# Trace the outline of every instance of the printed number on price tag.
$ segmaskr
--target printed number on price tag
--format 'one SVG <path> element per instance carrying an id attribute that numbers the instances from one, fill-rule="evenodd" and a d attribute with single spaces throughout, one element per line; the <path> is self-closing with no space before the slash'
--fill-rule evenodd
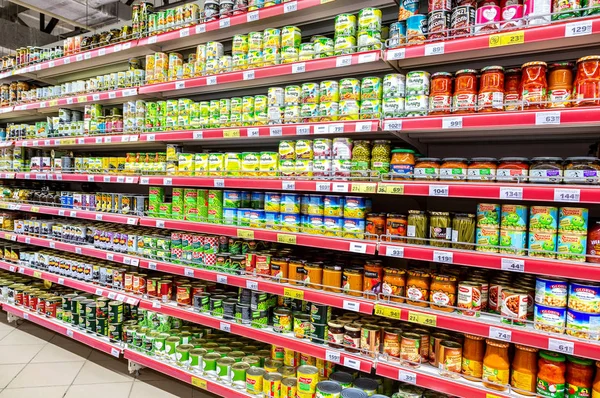
<path id="1" fill-rule="evenodd" d="M 499 197 L 500 199 L 517 200 L 522 200 L 523 198 L 523 188 L 503 187 L 500 188 L 500 193 Z"/>
<path id="2" fill-rule="evenodd" d="M 445 129 L 459 129 L 463 128 L 463 118 L 461 117 L 446 117 L 442 119 L 442 128 Z"/>
<path id="3" fill-rule="evenodd" d="M 554 201 L 569 202 L 580 202 L 580 189 L 560 189 L 558 188 L 554 190 Z"/>
<path id="4" fill-rule="evenodd" d="M 548 348 L 549 350 L 558 352 L 570 355 L 574 355 L 574 343 L 569 341 L 559 340 L 560 339 L 549 338 L 548 344 Z"/>
<path id="5" fill-rule="evenodd" d="M 185 82 L 183 81 L 177 81 L 179 82 L 175 82 L 175 88 L 176 90 L 185 89 Z"/>
<path id="6" fill-rule="evenodd" d="M 23 319 L 28 320 L 29 318 L 29 314 L 25 312 L 23 314 Z"/>
<path id="7" fill-rule="evenodd" d="M 157 263 L 155 262 L 149 262 L 148 264 L 148 268 L 152 270 L 156 270 L 157 268 Z"/>
<path id="8" fill-rule="evenodd" d="M 221 29 L 230 27 L 230 19 L 228 18 L 224 18 L 219 20 L 219 28 L 221 28 Z"/>
<path id="9" fill-rule="evenodd" d="M 326 182 L 322 183 L 318 182 L 317 184 L 316 182 L 316 186 L 315 190 L 318 192 L 330 192 L 331 190 L 331 183 Z"/>
<path id="10" fill-rule="evenodd" d="M 287 13 L 297 11 L 297 2 L 295 1 L 291 1 L 293 2 L 284 3 L 284 13 Z"/>
<path id="11" fill-rule="evenodd" d="M 285 190 L 295 190 L 295 181 L 282 181 L 282 189 Z"/>
<path id="12" fill-rule="evenodd" d="M 306 67 L 305 63 L 294 63 L 296 64 L 292 64 L 292 73 L 303 73 L 306 71 Z"/>
<path id="13" fill-rule="evenodd" d="M 417 384 L 417 375 L 416 373 L 404 370 L 400 369 L 402 370 L 399 370 L 399 375 L 398 377 L 399 381 L 411 384 Z"/>
<path id="14" fill-rule="evenodd" d="M 206 84 L 209 85 L 216 85 L 217 83 L 217 77 L 215 76 L 210 76 L 206 78 Z"/>
<path id="15" fill-rule="evenodd" d="M 582 22 L 575 22 L 569 23 L 565 25 L 565 37 L 570 37 L 588 35 L 592 34 L 592 21 L 584 21 Z"/>
<path id="16" fill-rule="evenodd" d="M 224 179 L 215 179 L 214 182 L 214 187 L 220 188 L 224 188 L 225 186 L 225 184 Z"/>
<path id="17" fill-rule="evenodd" d="M 517 272 L 524 272 L 525 268 L 524 269 L 525 265 L 524 260 L 518 259 L 506 258 L 502 258 L 501 261 L 501 269 L 503 270 Z"/>
<path id="18" fill-rule="evenodd" d="M 250 70 L 248 71 L 244 71 L 243 74 L 243 80 L 251 80 L 255 79 L 255 72 L 254 70 Z"/>
<path id="19" fill-rule="evenodd" d="M 352 56 L 348 55 L 349 56 L 340 56 L 336 58 L 336 67 L 341 67 L 350 66 L 352 63 Z"/>
<path id="20" fill-rule="evenodd" d="M 403 258 L 404 256 L 404 249 L 403 247 L 399 247 L 387 246 L 386 249 L 386 256 L 391 257 Z"/>
<path id="21" fill-rule="evenodd" d="M 403 48 L 398 48 L 400 49 L 396 49 L 387 51 L 386 60 L 397 60 L 404 59 L 405 57 L 405 49 Z"/>
<path id="22" fill-rule="evenodd" d="M 440 55 L 444 54 L 445 50 L 445 47 L 443 42 L 439 43 L 433 44 L 428 44 L 425 46 L 424 55 L 427 56 L 431 56 Z"/>
<path id="23" fill-rule="evenodd" d="M 247 13 L 247 22 L 252 22 L 260 20 L 259 11 L 253 11 Z"/>
<path id="24" fill-rule="evenodd" d="M 400 120 L 388 120 L 383 122 L 383 129 L 386 131 L 397 131 L 402 130 L 402 121 Z"/>
<path id="25" fill-rule="evenodd" d="M 252 281 L 246 281 L 246 288 L 249 289 L 254 290 L 258 290 L 258 282 Z"/>
<path id="26" fill-rule="evenodd" d="M 71 338 L 73 338 L 74 334 L 73 330 L 70 329 L 66 329 L 66 335 Z"/>
<path id="27" fill-rule="evenodd" d="M 436 262 L 443 263 L 447 263 L 449 264 L 453 262 L 453 254 L 452 252 L 440 251 L 434 250 L 433 255 L 433 261 Z"/>
<path id="28" fill-rule="evenodd" d="M 561 113 L 559 112 L 537 112 L 536 115 L 536 125 L 552 125 L 561 124 Z"/>
<path id="29" fill-rule="evenodd" d="M 223 331 L 230 333 L 231 331 L 231 324 L 226 322 L 220 322 L 220 330 Z"/>
<path id="30" fill-rule="evenodd" d="M 341 356 L 339 352 L 330 350 L 326 350 L 325 355 L 325 360 L 331 362 L 339 364 L 341 360 Z"/>
<path id="31" fill-rule="evenodd" d="M 270 130 L 270 136 L 282 136 L 282 127 L 271 127 Z"/>
<path id="32" fill-rule="evenodd" d="M 185 28 L 180 30 L 180 38 L 186 37 L 189 36 L 190 33 L 189 28 Z"/>
<path id="33" fill-rule="evenodd" d="M 510 342 L 512 337 L 512 332 L 509 330 L 491 326 L 489 330 L 489 337 L 493 339 L 505 341 Z"/>
<path id="34" fill-rule="evenodd" d="M 297 126 L 296 129 L 296 134 L 299 135 L 309 135 L 310 133 L 310 127 L 308 126 Z"/>
<path id="35" fill-rule="evenodd" d="M 165 226 L 165 224 L 163 220 L 156 220 L 156 227 L 159 228 L 164 228 Z"/>
<path id="36" fill-rule="evenodd" d="M 248 128 L 247 131 L 247 136 L 250 137 L 259 137 L 260 135 L 260 130 L 257 128 Z"/>
<path id="37" fill-rule="evenodd" d="M 204 24 L 200 24 L 196 26 L 196 34 L 201 34 L 206 32 L 206 25 Z"/>
<path id="38" fill-rule="evenodd" d="M 429 188 L 429 196 L 434 196 L 447 197 L 449 193 L 449 189 L 448 186 L 444 185 L 430 185 Z"/>
<path id="39" fill-rule="evenodd" d="M 227 282 L 228 280 L 226 275 L 217 275 L 216 280 L 217 283 L 223 284 L 227 284 Z"/>
<path id="40" fill-rule="evenodd" d="M 184 273 L 185 276 L 190 277 L 194 277 L 194 270 L 190 268 L 185 268 Z"/>

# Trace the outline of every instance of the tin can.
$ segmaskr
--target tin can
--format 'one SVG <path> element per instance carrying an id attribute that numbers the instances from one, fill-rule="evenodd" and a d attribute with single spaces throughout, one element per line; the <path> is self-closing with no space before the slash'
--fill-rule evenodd
<path id="1" fill-rule="evenodd" d="M 306 365 L 298 367 L 297 372 L 297 392 L 305 394 L 314 394 L 316 391 L 316 387 L 319 380 L 319 371 L 317 367 L 309 365 Z"/>
<path id="2" fill-rule="evenodd" d="M 511 289 L 502 289 L 501 308 L 502 322 L 513 325 L 524 326 L 527 316 L 528 295 L 526 290 L 520 289 Z"/>
<path id="3" fill-rule="evenodd" d="M 421 361 L 420 347 L 421 343 L 421 335 L 414 333 L 404 333 L 401 335 L 400 346 L 400 357 L 404 362 L 405 360 L 409 366 L 414 366 L 420 363 Z"/>
<path id="4" fill-rule="evenodd" d="M 266 372 L 264 369 L 257 367 L 251 367 L 246 370 L 246 392 L 252 395 L 259 395 L 263 394 L 263 382 Z"/>
<path id="5" fill-rule="evenodd" d="M 426 40 L 427 36 L 427 16 L 422 14 L 415 14 L 410 16 L 406 19 L 407 31 L 407 44 L 421 44 Z"/>
<path id="6" fill-rule="evenodd" d="M 357 32 L 357 19 L 355 15 L 351 14 L 338 14 L 335 19 L 335 35 L 338 36 L 340 35 L 345 36 L 355 36 Z"/>
<path id="7" fill-rule="evenodd" d="M 457 306 L 460 308 L 463 315 L 479 317 L 481 308 L 481 283 L 466 281 L 458 283 L 458 295 Z"/>

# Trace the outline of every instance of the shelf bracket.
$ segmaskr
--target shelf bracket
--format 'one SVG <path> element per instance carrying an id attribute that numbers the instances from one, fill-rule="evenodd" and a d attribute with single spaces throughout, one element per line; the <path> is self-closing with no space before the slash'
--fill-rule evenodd
<path id="1" fill-rule="evenodd" d="M 136 376 L 139 376 L 139 371 L 145 367 L 141 365 L 130 360 L 128 360 L 128 370 L 130 374 L 136 374 Z"/>
<path id="2" fill-rule="evenodd" d="M 7 319 L 9 323 L 17 322 L 18 321 L 23 319 L 9 312 L 7 312 Z"/>
<path id="3" fill-rule="evenodd" d="M 427 154 L 427 144 L 422 143 L 418 140 L 411 138 L 408 133 L 404 133 L 400 131 L 392 131 L 391 133 L 395 136 L 419 150 L 419 152 L 423 154 Z"/>

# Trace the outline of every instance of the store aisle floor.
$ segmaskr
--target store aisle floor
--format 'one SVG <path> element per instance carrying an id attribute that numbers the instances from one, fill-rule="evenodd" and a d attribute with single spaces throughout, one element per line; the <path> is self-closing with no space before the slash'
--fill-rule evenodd
<path id="1" fill-rule="evenodd" d="M 117 359 L 26 321 L 19 321 L 18 325 L 7 322 L 6 312 L 0 312 L 0 398 L 177 398 L 212 398 L 216 396 L 149 369 L 141 370 L 139 376 L 129 375 L 126 360 Z"/>

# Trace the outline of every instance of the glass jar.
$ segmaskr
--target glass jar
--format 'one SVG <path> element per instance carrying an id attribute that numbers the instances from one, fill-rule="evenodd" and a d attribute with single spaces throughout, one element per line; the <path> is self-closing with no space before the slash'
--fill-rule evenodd
<path id="1" fill-rule="evenodd" d="M 452 248 L 467 250 L 471 250 L 475 247 L 471 244 L 475 244 L 475 234 L 476 218 L 475 214 L 463 213 L 455 213 L 452 222 Z"/>
<path id="2" fill-rule="evenodd" d="M 467 158 L 444 158 L 440 167 L 440 180 L 466 180 L 467 176 L 468 169 Z"/>
<path id="3" fill-rule="evenodd" d="M 362 269 L 356 268 L 350 268 L 348 269 L 344 269 L 343 273 L 342 282 L 342 288 L 344 293 L 353 296 L 363 296 L 363 273 Z"/>
<path id="4" fill-rule="evenodd" d="M 424 158 L 426 157 L 416 159 L 413 174 L 414 179 L 423 180 L 436 180 L 439 178 L 440 162 L 440 158 Z"/>
<path id="5" fill-rule="evenodd" d="M 467 174 L 468 174 L 467 179 L 469 180 L 484 181 L 495 181 L 496 177 L 497 161 L 495 158 L 487 157 L 476 157 L 471 159 L 471 163 L 469 164 Z"/>
<path id="6" fill-rule="evenodd" d="M 425 245 L 428 243 L 423 239 L 427 239 L 428 227 L 428 218 L 425 211 L 413 210 L 409 210 L 408 214 L 407 223 L 407 232 L 406 236 L 409 238 L 417 238 L 415 239 L 407 239 L 407 243 L 412 244 Z"/>
<path id="7" fill-rule="evenodd" d="M 596 361 L 596 376 L 595 376 L 593 385 L 592 390 L 592 398 L 596 398 L 600 397 L 600 361 Z"/>
<path id="8" fill-rule="evenodd" d="M 449 212 L 430 212 L 429 221 L 429 238 L 432 241 L 429 241 L 429 245 L 437 247 L 450 247 L 451 235 L 451 220 Z"/>
<path id="9" fill-rule="evenodd" d="M 353 144 L 352 151 L 352 161 L 351 168 L 353 177 L 369 177 L 370 160 L 371 148 L 370 141 L 364 140 L 355 140 Z"/>
<path id="10" fill-rule="evenodd" d="M 567 356 L 566 379 L 566 391 L 568 391 L 568 397 L 579 398 L 586 397 L 590 397 L 590 391 L 592 390 L 594 374 L 594 363 L 591 359 L 575 357 L 576 356 Z"/>
<path id="11" fill-rule="evenodd" d="M 531 159 L 532 163 L 529 172 L 530 176 L 529 181 L 535 183 L 560 183 L 562 180 L 564 168 L 562 164 L 563 163 L 563 159 L 559 157 L 536 157 Z"/>
<path id="12" fill-rule="evenodd" d="M 407 236 L 407 231 L 408 219 L 406 215 L 392 213 L 388 213 L 386 217 L 386 235 L 388 235 L 389 241 L 403 241 L 400 239 L 390 237 L 394 236 Z"/>
<path id="13" fill-rule="evenodd" d="M 536 393 L 539 395 L 546 397 L 564 397 L 566 379 L 565 378 L 566 367 L 565 363 L 566 359 L 565 355 L 559 353 L 547 351 L 541 351 L 539 355 L 538 364 L 537 382 Z"/>
<path id="14" fill-rule="evenodd" d="M 410 149 L 393 149 L 392 152 L 390 172 L 391 172 L 391 179 L 404 179 L 412 177 L 415 164 L 415 152 Z"/>
<path id="15" fill-rule="evenodd" d="M 462 373 L 465 378 L 472 381 L 478 381 L 482 378 L 483 372 L 483 363 L 485 351 L 485 338 L 481 336 L 466 334 L 464 336 L 462 366 Z"/>
<path id="16" fill-rule="evenodd" d="M 549 68 L 548 81 L 548 94 L 549 108 L 563 108 L 570 107 L 571 103 L 573 88 L 573 64 L 569 62 L 552 63 Z"/>
<path id="17" fill-rule="evenodd" d="M 505 391 L 509 382 L 510 364 L 508 352 L 509 343 L 491 339 L 486 339 L 486 348 L 483 363 L 483 367 L 482 378 L 484 386 L 488 388 L 500 391 Z"/>
<path id="18" fill-rule="evenodd" d="M 390 301 L 401 303 L 404 303 L 406 280 L 406 271 L 401 269 L 395 268 L 384 268 L 384 272 L 382 290 L 382 294 L 386 295 L 390 295 Z"/>
<path id="19" fill-rule="evenodd" d="M 379 235 L 384 235 L 386 227 L 386 213 L 368 213 L 366 216 L 366 224 L 365 228 L 366 236 L 365 234 L 366 239 L 371 240 L 377 240 Z"/>
<path id="20" fill-rule="evenodd" d="M 547 96 L 548 84 L 546 78 L 547 63 L 539 61 L 535 61 L 533 62 L 529 62 L 522 65 L 521 94 L 520 98 L 523 102 L 523 109 L 542 109 L 546 108 L 546 104 L 541 102 L 547 101 Z"/>
<path id="21" fill-rule="evenodd" d="M 371 166 L 370 168 L 372 172 L 377 172 L 380 176 L 382 174 L 386 174 L 390 172 L 390 143 L 392 143 L 388 140 L 375 140 L 372 147 L 371 154 Z"/>
<path id="22" fill-rule="evenodd" d="M 407 298 L 406 303 L 422 307 L 429 307 L 430 281 L 430 275 L 426 272 L 415 270 L 409 270 L 406 285 L 406 294 Z"/>
<path id="23" fill-rule="evenodd" d="M 597 184 L 600 171 L 600 160 L 595 157 L 570 157 L 565 160 L 564 177 L 564 183 L 583 184 Z"/>
<path id="24" fill-rule="evenodd" d="M 581 106 L 600 105 L 600 56 L 587 56 L 580 58 L 577 62 L 577 73 L 574 85 L 574 92 L 575 106 Z"/>
<path id="25" fill-rule="evenodd" d="M 456 72 L 455 77 L 455 87 L 454 91 L 452 113 L 472 113 L 476 111 L 477 99 L 478 92 L 477 89 L 477 71 L 473 69 L 464 69 Z"/>
<path id="26" fill-rule="evenodd" d="M 336 348 L 342 348 L 344 343 L 344 337 L 345 333 L 344 324 L 336 320 L 328 321 L 328 346 Z"/>
<path id="27" fill-rule="evenodd" d="M 516 344 L 514 356 L 512 363 L 511 386 L 516 389 L 519 394 L 526 395 L 534 395 L 536 390 L 537 374 L 537 353 L 539 349 Z"/>
<path id="28" fill-rule="evenodd" d="M 477 102 L 478 100 L 478 112 L 485 112 L 502 111 L 504 106 L 504 68 L 500 66 L 489 66 L 484 68 L 481 70 L 480 83 L 480 87 Z"/>
<path id="29" fill-rule="evenodd" d="M 351 323 L 353 324 L 348 324 L 344 326 L 344 331 L 345 329 L 343 344 L 346 351 L 355 353 L 360 351 L 361 326 L 355 323 Z"/>
<path id="30" fill-rule="evenodd" d="M 310 288 L 320 290 L 322 289 L 323 275 L 323 264 L 318 262 L 314 262 L 305 264 L 304 269 L 304 285 Z"/>
<path id="31" fill-rule="evenodd" d="M 433 275 L 430 287 L 431 304 L 430 308 L 446 312 L 453 312 L 456 304 L 457 278 L 455 276 L 435 274 L 437 275 Z"/>
<path id="32" fill-rule="evenodd" d="M 529 159 L 524 157 L 504 157 L 499 160 L 500 163 L 496 171 L 496 180 L 504 182 L 518 182 L 525 181 L 529 174 Z"/>
<path id="33" fill-rule="evenodd" d="M 363 287 L 364 293 L 364 297 L 377 298 L 377 294 L 381 292 L 381 287 L 383 276 L 383 267 L 380 261 L 374 260 L 365 263 L 364 268 Z"/>
<path id="34" fill-rule="evenodd" d="M 429 96 L 429 115 L 437 115 L 450 114 L 451 112 L 452 96 L 452 74 L 447 72 L 438 72 L 431 75 L 430 91 Z"/>
<path id="35" fill-rule="evenodd" d="M 342 267 L 338 265 L 326 265 L 323 270 L 323 290 L 328 292 L 341 293 L 342 279 Z"/>

